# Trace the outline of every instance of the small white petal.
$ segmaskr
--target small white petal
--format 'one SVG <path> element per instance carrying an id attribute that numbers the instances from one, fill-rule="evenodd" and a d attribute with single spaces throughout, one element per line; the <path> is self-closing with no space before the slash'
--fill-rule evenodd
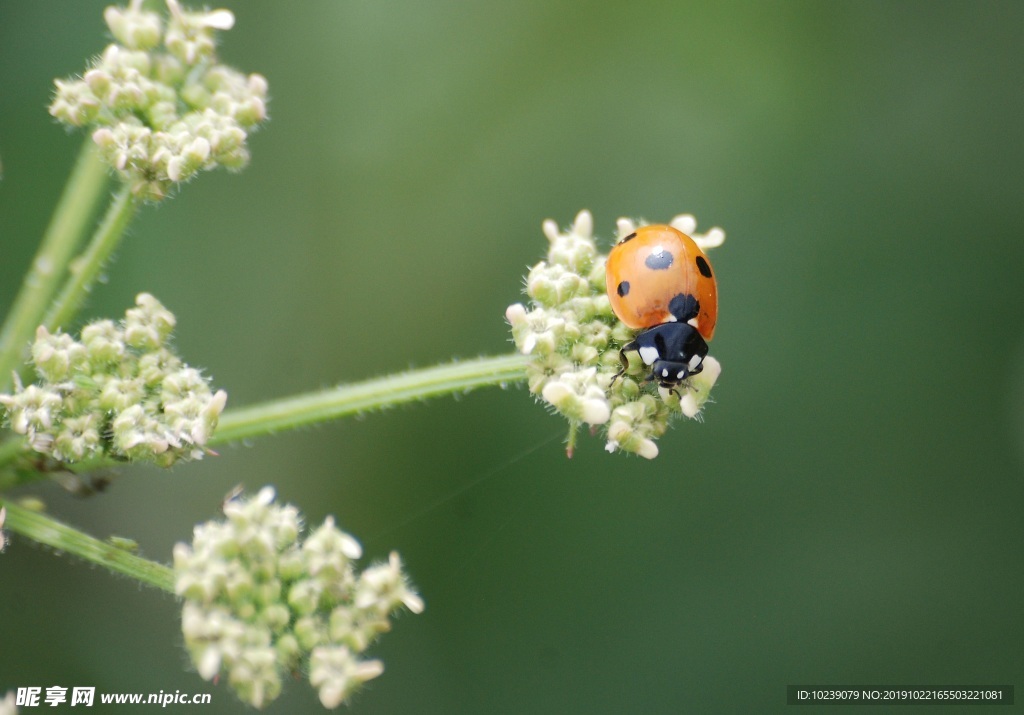
<path id="1" fill-rule="evenodd" d="M 724 243 L 725 237 L 724 231 L 720 228 L 715 227 L 711 229 L 703 236 L 694 236 L 694 240 L 702 250 L 719 247 Z"/>
<path id="2" fill-rule="evenodd" d="M 692 392 L 687 391 L 680 399 L 680 409 L 684 415 L 690 418 L 695 418 L 700 411 L 695 397 Z"/>
<path id="3" fill-rule="evenodd" d="M 557 223 L 551 219 L 547 219 L 542 224 L 542 231 L 549 241 L 554 241 L 558 239 L 560 235 Z"/>
<path id="4" fill-rule="evenodd" d="M 205 26 L 220 30 L 228 30 L 232 28 L 235 21 L 235 17 L 231 11 L 224 9 L 219 9 L 210 12 L 205 15 L 203 23 Z"/>
<path id="5" fill-rule="evenodd" d="M 274 501 L 276 495 L 274 487 L 270 486 L 264 486 L 257 494 L 254 500 L 256 503 L 264 506 L 268 505 Z"/>
<path id="6" fill-rule="evenodd" d="M 707 385 L 707 389 L 710 389 L 716 382 L 722 371 L 721 363 L 711 356 L 706 356 L 703 361 L 703 372 L 697 377 L 701 382 Z"/>
<path id="7" fill-rule="evenodd" d="M 184 164 L 184 159 L 179 156 L 175 156 L 168 161 L 166 171 L 168 177 L 171 181 L 176 182 L 180 181 L 182 177 Z"/>
<path id="8" fill-rule="evenodd" d="M 525 307 L 519 302 L 508 307 L 505 314 L 506 319 L 511 325 L 515 326 L 524 322 L 526 319 L 527 312 Z"/>
<path id="9" fill-rule="evenodd" d="M 340 545 L 341 552 L 350 559 L 359 559 L 362 555 L 362 548 L 358 541 L 353 537 L 346 533 L 342 532 L 341 536 Z"/>
<path id="10" fill-rule="evenodd" d="M 606 401 L 602 400 L 586 400 L 583 404 L 582 417 L 583 421 L 591 425 L 604 424 L 610 419 L 610 409 Z"/>
<path id="11" fill-rule="evenodd" d="M 573 224 L 573 232 L 577 235 L 589 238 L 593 236 L 593 219 L 592 215 L 588 210 L 584 209 L 578 213 Z"/>
<path id="12" fill-rule="evenodd" d="M 575 394 L 573 390 L 566 384 L 560 381 L 551 381 L 545 385 L 542 391 L 542 395 L 545 400 L 551 404 L 556 406 L 565 399 Z"/>
<path id="13" fill-rule="evenodd" d="M 425 604 L 422 598 L 417 594 L 408 591 L 403 594 L 401 601 L 413 613 L 418 614 L 423 612 L 425 608 Z"/>
<path id="14" fill-rule="evenodd" d="M 378 660 L 361 661 L 356 667 L 352 677 L 364 682 L 379 676 L 384 672 L 384 667 L 382 661 Z"/>
<path id="15" fill-rule="evenodd" d="M 221 663 L 221 654 L 218 648 L 211 646 L 205 650 L 197 665 L 197 671 L 203 679 L 209 681 L 219 672 Z"/>
<path id="16" fill-rule="evenodd" d="M 636 223 L 631 219 L 622 217 L 618 219 L 616 223 L 617 229 L 617 237 L 619 241 L 626 236 L 636 231 Z"/>
<path id="17" fill-rule="evenodd" d="M 697 222 L 695 218 L 692 214 L 681 214 L 672 218 L 670 225 L 685 234 L 692 235 L 695 231 L 697 226 Z"/>
<path id="18" fill-rule="evenodd" d="M 659 453 L 658 447 L 652 440 L 644 439 L 641 443 L 640 447 L 637 452 L 641 456 L 649 460 L 657 457 Z"/>

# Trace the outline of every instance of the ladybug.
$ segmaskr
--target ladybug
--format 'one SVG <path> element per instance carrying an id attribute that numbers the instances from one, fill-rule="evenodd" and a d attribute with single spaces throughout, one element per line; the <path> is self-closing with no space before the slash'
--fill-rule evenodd
<path id="1" fill-rule="evenodd" d="M 656 381 L 662 387 L 673 390 L 690 376 L 701 372 L 716 323 L 718 306 L 716 281 L 706 255 L 691 237 L 668 225 L 649 225 L 638 228 L 613 247 L 606 262 L 606 287 L 613 311 L 624 324 L 641 332 L 620 350 L 621 369 L 616 378 L 628 369 L 627 352 L 636 351 L 651 370 L 648 380 Z"/>

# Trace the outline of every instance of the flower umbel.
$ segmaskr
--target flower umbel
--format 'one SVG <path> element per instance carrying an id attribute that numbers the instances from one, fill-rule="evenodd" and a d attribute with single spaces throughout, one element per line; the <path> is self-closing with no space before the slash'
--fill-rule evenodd
<path id="1" fill-rule="evenodd" d="M 517 349 L 534 360 L 527 368 L 529 389 L 570 421 L 570 456 L 576 431 L 583 423 L 605 431 L 607 451 L 624 450 L 652 459 L 659 453 L 655 440 L 663 434 L 676 414 L 697 419 L 722 368 L 715 358 L 705 357 L 703 371 L 691 377 L 672 392 L 644 380 L 637 364 L 613 381 L 620 370 L 619 350 L 636 335 L 615 317 L 605 289 L 605 255 L 598 252 L 593 236 L 593 219 L 588 211 L 580 211 L 571 227 L 563 233 L 553 221 L 544 221 L 543 232 L 550 242 L 547 259 L 534 266 L 526 278 L 526 292 L 531 300 L 529 306 L 517 303 L 505 311 Z M 691 215 L 679 215 L 670 224 L 690 236 L 705 250 L 722 244 L 725 233 L 715 227 L 705 234 L 695 234 L 696 222 Z M 618 237 L 634 232 L 636 224 L 630 219 L 618 219 Z"/>
<path id="2" fill-rule="evenodd" d="M 108 46 L 79 79 L 55 80 L 56 93 L 49 112 L 66 125 L 92 127 L 92 138 L 107 162 L 127 179 L 135 196 L 150 200 L 163 200 L 174 185 L 189 179 L 198 172 L 220 166 L 238 170 L 248 164 L 247 134 L 266 118 L 267 82 L 260 74 L 245 75 L 218 62 L 215 53 L 215 31 L 231 29 L 235 18 L 229 10 L 186 12 L 176 0 L 167 0 L 170 15 L 165 21 L 159 14 L 143 9 L 143 0 L 132 0 L 127 7 L 107 7 L 103 17 L 117 42 Z"/>
<path id="3" fill-rule="evenodd" d="M 65 463 L 79 462 L 106 456 L 121 460 L 146 460 L 168 467 L 179 459 L 200 459 L 227 401 L 224 390 L 213 392 L 200 372 L 182 362 L 167 346 L 176 319 L 154 296 L 142 292 L 136 299 L 136 307 L 127 311 L 123 321 L 98 320 L 83 327 L 80 341 L 65 333 L 52 333 L 40 325 L 31 349 L 31 360 L 40 381 L 23 387 L 18 381 L 14 394 L 0 395 L 0 400 L 13 431 L 26 436 L 31 449 Z"/>
<path id="4" fill-rule="evenodd" d="M 173 551 L 177 593 L 185 598 L 182 621 L 185 644 L 201 677 L 209 681 L 221 673 L 243 701 L 260 708 L 279 696 L 285 674 L 306 671 L 325 708 L 335 708 L 365 682 L 383 673 L 382 662 L 358 657 L 382 633 L 390 630 L 390 615 L 403 606 L 416 614 L 424 610 L 424 602 L 410 587 L 397 552 L 392 552 L 387 563 L 358 572 L 354 563 L 363 553 L 356 539 L 338 529 L 331 518 L 301 541 L 302 521 L 296 507 L 276 505 L 274 489 L 265 486 L 254 498 L 232 498 L 223 505 L 226 519 L 196 526 L 192 545 L 178 544 Z"/>

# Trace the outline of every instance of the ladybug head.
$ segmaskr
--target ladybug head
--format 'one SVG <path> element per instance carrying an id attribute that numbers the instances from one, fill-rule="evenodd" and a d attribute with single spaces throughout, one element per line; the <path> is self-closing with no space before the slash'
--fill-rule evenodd
<path id="1" fill-rule="evenodd" d="M 644 363 L 652 368 L 649 379 L 657 382 L 659 386 L 672 389 L 690 376 L 702 371 L 704 358 L 708 352 L 707 344 L 696 328 L 684 322 L 670 322 L 655 326 L 639 334 L 634 341 L 624 347 L 622 351 L 637 350 Z"/>
<path id="2" fill-rule="evenodd" d="M 651 379 L 657 381 L 660 387 L 674 388 L 689 377 L 702 371 L 701 357 L 695 355 L 692 362 L 686 363 L 667 360 L 656 360 L 652 367 Z M 693 362 L 697 363 L 691 368 L 690 366 Z"/>

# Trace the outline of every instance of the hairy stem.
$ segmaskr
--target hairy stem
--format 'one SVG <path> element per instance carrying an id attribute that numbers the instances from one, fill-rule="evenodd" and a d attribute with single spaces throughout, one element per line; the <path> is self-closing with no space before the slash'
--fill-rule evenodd
<path id="1" fill-rule="evenodd" d="M 107 168 L 99 158 L 92 142 L 86 141 L 81 151 L 20 290 L 0 330 L 0 393 L 9 389 L 12 372 L 22 364 L 23 352 L 43 318 L 49 304 L 65 276 L 67 265 L 83 236 L 107 185 Z"/>
<path id="2" fill-rule="evenodd" d="M 220 418 L 220 424 L 208 443 L 212 446 L 267 435 L 315 423 L 449 394 L 462 394 L 475 388 L 492 385 L 503 385 L 524 380 L 528 357 L 516 354 L 492 357 L 484 357 L 405 372 L 263 403 L 248 407 L 227 410 Z M 35 473 L 19 461 L 25 453 L 23 438 L 16 435 L 0 445 L 0 491 L 46 477 L 45 473 Z M 124 464 L 103 458 L 65 466 L 79 474 Z"/>
<path id="3" fill-rule="evenodd" d="M 131 194 L 129 186 L 124 184 L 116 194 L 104 217 L 83 253 L 70 264 L 71 276 L 45 316 L 43 324 L 51 331 L 61 328 L 66 328 L 79 309 L 85 297 L 100 274 L 110 256 L 119 243 L 129 222 L 136 212 L 138 204 Z"/>
<path id="4" fill-rule="evenodd" d="M 210 442 L 214 445 L 265 435 L 310 424 L 389 407 L 446 394 L 461 394 L 477 387 L 492 385 L 501 385 L 526 379 L 524 369 L 529 358 L 514 354 L 504 356 L 479 358 L 411 371 L 268 402 L 253 406 L 225 411 Z"/>
<path id="5" fill-rule="evenodd" d="M 527 357 L 514 355 L 480 358 L 402 373 L 226 412 L 222 417 L 220 426 L 211 440 L 211 444 L 220 444 L 273 433 L 306 425 L 446 394 L 462 394 L 477 387 L 506 384 L 524 379 Z M 32 511 L 0 498 L 0 505 L 7 508 L 6 528 L 27 538 L 128 576 L 148 585 L 173 593 L 173 573 L 168 567 L 137 556 L 116 545 L 95 539 L 44 514 Z M 0 489 L 31 481 L 30 470 L 9 466 L 22 452 L 20 442 L 14 440 L 0 446 L 0 464 L 8 467 L 0 473 Z M 112 464 L 103 459 L 87 466 L 97 468 Z"/>
<path id="6" fill-rule="evenodd" d="M 142 558 L 119 546 L 101 541 L 62 523 L 45 514 L 23 508 L 9 501 L 0 500 L 0 507 L 5 507 L 7 512 L 5 528 L 24 537 L 118 573 L 125 575 L 142 583 L 174 594 L 173 572 L 168 566 Z"/>

